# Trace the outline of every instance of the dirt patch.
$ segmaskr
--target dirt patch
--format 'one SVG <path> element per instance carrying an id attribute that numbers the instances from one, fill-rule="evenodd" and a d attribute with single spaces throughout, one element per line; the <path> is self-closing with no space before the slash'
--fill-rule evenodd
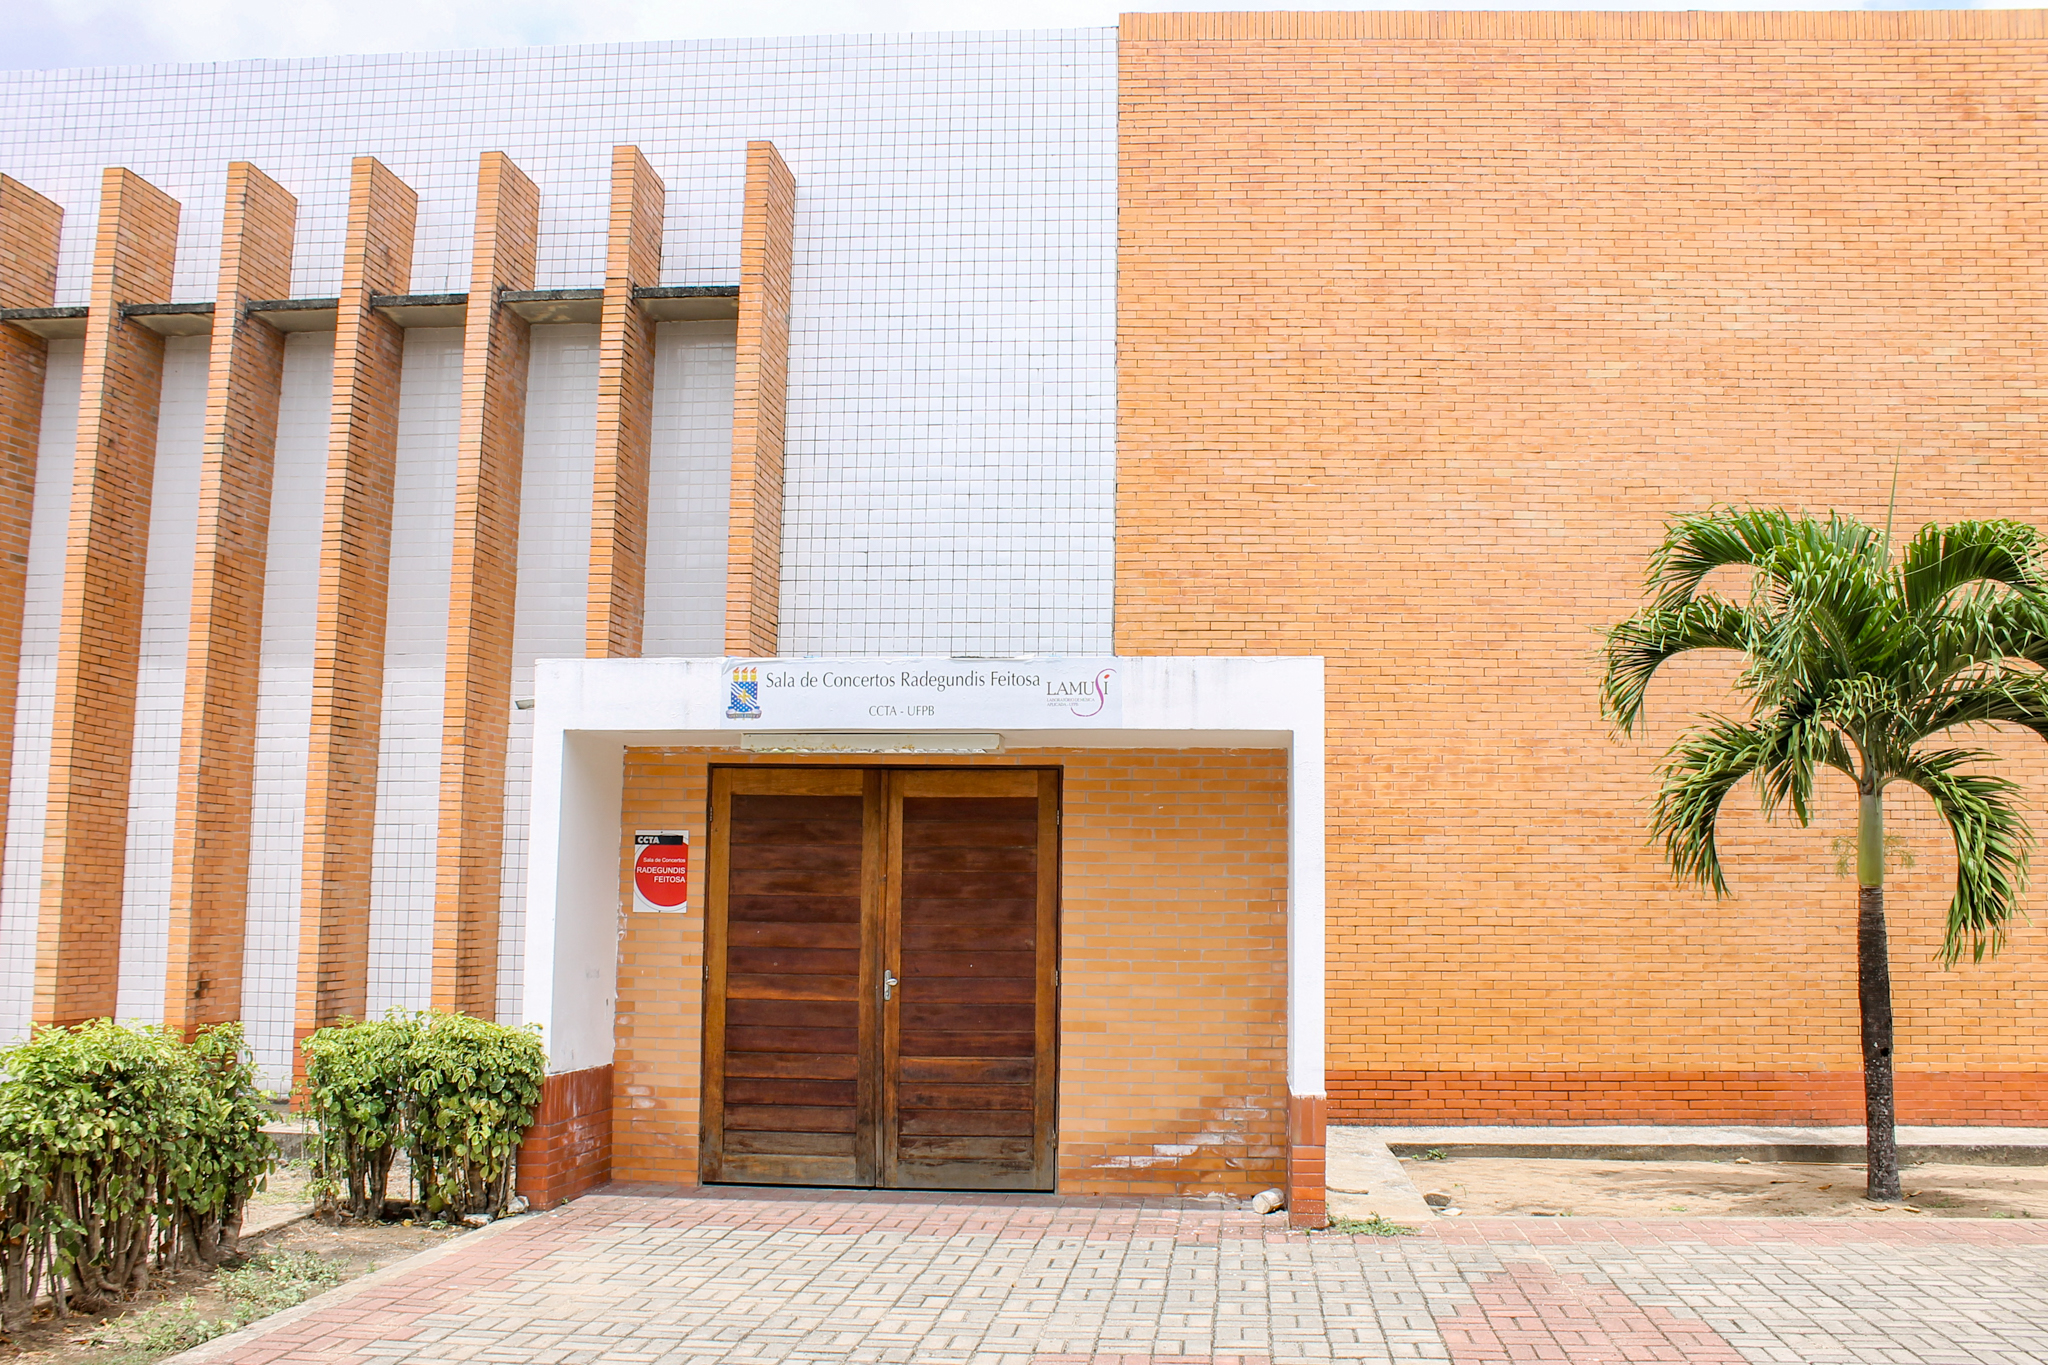
<path id="1" fill-rule="evenodd" d="M 159 1283 L 113 1310 L 59 1320 L 45 1311 L 33 1328 L 14 1338 L 0 1338 L 0 1359 L 12 1365 L 138 1365 L 190 1346 L 192 1341 L 171 1341 L 187 1316 L 213 1323 L 236 1310 L 216 1273 L 193 1268 Z M 460 1230 L 395 1224 L 329 1225 L 304 1219 L 258 1237 L 242 1239 L 242 1252 L 258 1267 L 273 1263 L 290 1269 L 313 1291 L 355 1278 L 461 1235 Z M 154 1334 L 166 1340 L 157 1346 L 139 1340 Z M 257 1196 L 252 1202 L 251 1219 L 258 1217 Z"/>
<path id="2" fill-rule="evenodd" d="M 1997 1167 L 1921 1164 L 1902 1169 L 1903 1201 L 1888 1208 L 1866 1202 L 1863 1167 L 1801 1163 L 1676 1162 L 1462 1157 L 1441 1160 L 1403 1159 L 1403 1168 L 1423 1194 L 1444 1194 L 1466 1215 L 1496 1214 L 1662 1218 L 1737 1217 L 1891 1217 L 2048 1218 L 2048 1167 Z"/>

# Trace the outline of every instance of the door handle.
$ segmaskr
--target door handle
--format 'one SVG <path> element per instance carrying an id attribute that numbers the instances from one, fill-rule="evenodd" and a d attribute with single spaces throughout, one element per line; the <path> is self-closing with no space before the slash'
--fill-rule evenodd
<path id="1" fill-rule="evenodd" d="M 889 970 L 885 969 L 882 986 L 883 1001 L 887 1002 L 892 999 L 894 988 L 900 983 L 898 978 Z"/>

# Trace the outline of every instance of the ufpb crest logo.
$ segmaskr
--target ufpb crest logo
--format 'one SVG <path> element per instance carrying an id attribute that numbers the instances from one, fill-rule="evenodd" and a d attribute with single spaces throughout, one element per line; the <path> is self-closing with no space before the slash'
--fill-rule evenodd
<path id="1" fill-rule="evenodd" d="M 729 686 L 726 716 L 730 719 L 760 719 L 759 670 L 757 666 L 736 666 L 729 669 Z"/>

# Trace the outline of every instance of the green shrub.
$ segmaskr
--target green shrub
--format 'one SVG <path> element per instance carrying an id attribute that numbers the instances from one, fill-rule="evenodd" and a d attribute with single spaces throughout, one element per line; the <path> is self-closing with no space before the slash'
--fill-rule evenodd
<path id="1" fill-rule="evenodd" d="M 401 1147 L 406 1103 L 406 1055 L 413 1030 L 408 1019 L 395 1013 L 384 1021 L 345 1022 L 316 1031 L 304 1040 L 305 1080 L 301 1093 L 304 1113 L 310 1124 L 308 1149 L 313 1175 L 312 1192 L 321 1211 L 359 1218 L 377 1218 L 385 1201 L 391 1166 Z"/>
<path id="2" fill-rule="evenodd" d="M 275 1144 L 260 1130 L 268 1112 L 245 1060 L 237 1024 L 203 1031 L 192 1045 L 159 1028 L 122 1026 L 101 1019 L 72 1028 L 42 1028 L 0 1057 L 0 1205 L 7 1221 L 0 1233 L 0 1326 L 18 1331 L 39 1292 L 51 1292 L 60 1313 L 102 1305 L 146 1285 L 150 1270 L 194 1259 L 213 1265 L 234 1252 L 243 1206 L 274 1164 Z"/>
<path id="3" fill-rule="evenodd" d="M 540 1101 L 545 1073 L 545 1055 L 535 1030 L 513 1028 L 459 1014 L 421 1014 L 410 1055 L 407 1151 L 421 1206 L 431 1216 L 497 1213 L 510 1198 L 516 1151 Z"/>
<path id="4" fill-rule="evenodd" d="M 458 1014 L 393 1011 L 380 1021 L 346 1022 L 313 1033 L 302 1046 L 306 1057 L 305 1111 L 314 1126 L 310 1143 L 317 1197 L 325 1210 L 365 1219 L 379 1216 L 387 1196 L 393 1160 L 401 1150 L 406 1154 L 414 1205 L 429 1217 L 494 1216 L 510 1198 L 514 1155 L 539 1102 L 546 1063 L 537 1032 Z"/>

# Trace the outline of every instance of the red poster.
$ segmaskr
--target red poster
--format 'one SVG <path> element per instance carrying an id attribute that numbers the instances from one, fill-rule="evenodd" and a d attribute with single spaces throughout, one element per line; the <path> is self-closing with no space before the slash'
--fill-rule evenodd
<path id="1" fill-rule="evenodd" d="M 635 835 L 637 849 L 634 866 L 636 909 L 647 911 L 670 911 L 686 909 L 689 892 L 689 847 L 686 833 L 643 831 Z"/>

